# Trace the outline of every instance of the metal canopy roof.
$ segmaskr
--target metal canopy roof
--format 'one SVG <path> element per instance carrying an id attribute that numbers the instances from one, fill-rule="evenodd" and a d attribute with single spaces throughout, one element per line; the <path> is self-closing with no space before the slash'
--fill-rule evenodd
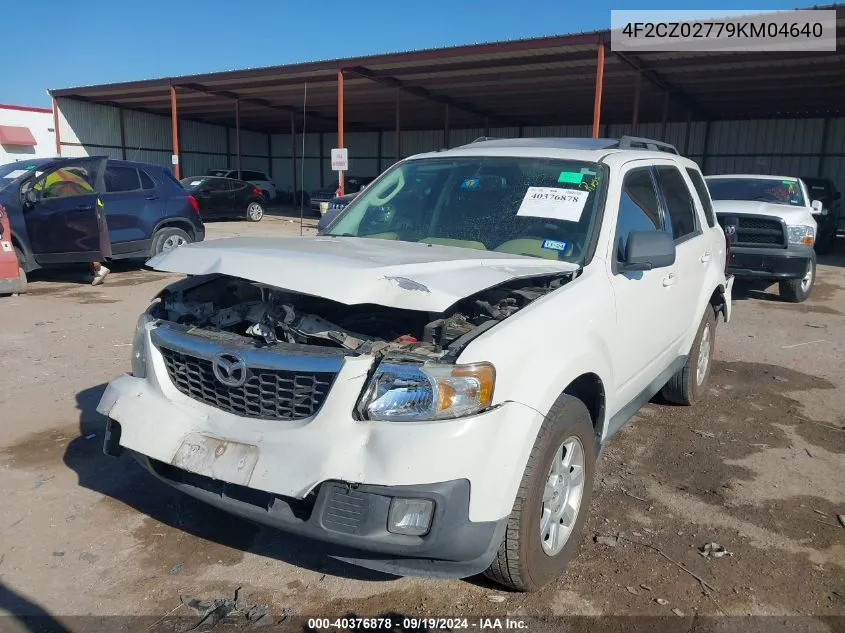
<path id="1" fill-rule="evenodd" d="M 241 128 L 265 132 L 289 132 L 291 112 L 301 126 L 304 88 L 307 81 L 307 131 L 336 131 L 338 70 L 344 71 L 344 117 L 347 131 L 395 128 L 397 95 L 399 94 L 402 130 L 443 128 L 447 104 L 450 128 L 496 126 L 576 125 L 592 122 L 598 43 L 611 41 L 609 30 L 586 33 L 250 69 L 53 90 L 52 95 L 170 115 L 170 85 L 177 86 L 179 118 L 234 126 L 235 99 L 239 99 Z M 635 55 L 611 52 L 608 47 L 605 59 L 601 123 L 629 123 L 633 118 L 635 87 L 640 82 L 639 122 L 660 121 L 664 116 L 665 94 L 669 94 L 667 120 L 685 120 L 691 111 L 693 119 L 735 119 L 845 115 L 845 54 L 838 52 L 769 52 L 765 53 L 711 52 L 648 52 Z M 839 51 L 845 51 L 845 5 L 832 5 L 837 11 L 837 41 Z"/>

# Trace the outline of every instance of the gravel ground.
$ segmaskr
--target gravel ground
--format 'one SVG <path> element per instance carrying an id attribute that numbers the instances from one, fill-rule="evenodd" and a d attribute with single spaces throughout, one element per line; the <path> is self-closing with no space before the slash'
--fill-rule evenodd
<path id="1" fill-rule="evenodd" d="M 600 460 L 592 505 L 578 555 L 562 578 L 536 595 L 506 593 L 478 578 L 450 581 L 387 577 L 348 566 L 328 557 L 320 545 L 249 524 L 174 492 L 140 469 L 129 457 L 109 458 L 100 453 L 104 421 L 94 410 L 107 381 L 128 368 L 129 347 L 136 317 L 156 292 L 176 277 L 121 265 L 100 288 L 86 286 L 82 272 L 34 279 L 26 296 L 0 298 L 0 419 L 4 433 L 0 443 L 0 613 L 107 616 L 193 616 L 180 602 L 180 592 L 206 598 L 229 597 L 238 586 L 249 601 L 301 617 L 397 613 L 413 616 L 529 617 L 636 615 L 649 616 L 708 615 L 845 616 L 845 529 L 836 516 L 845 513 L 845 256 L 823 258 L 812 300 L 799 306 L 779 302 L 774 289 L 737 291 L 732 323 L 718 327 L 716 363 L 708 399 L 692 409 L 651 402 L 609 443 Z M 235 235 L 299 235 L 299 220 L 269 215 L 259 224 L 232 222 L 208 224 L 209 239 Z M 698 548 L 709 541 L 723 545 L 732 555 L 710 560 L 698 555 Z M 834 630 L 842 620 L 811 620 L 803 630 Z M 620 536 L 614 547 L 594 542 L 596 535 Z M 308 219 L 305 234 L 313 233 L 314 221 Z"/>

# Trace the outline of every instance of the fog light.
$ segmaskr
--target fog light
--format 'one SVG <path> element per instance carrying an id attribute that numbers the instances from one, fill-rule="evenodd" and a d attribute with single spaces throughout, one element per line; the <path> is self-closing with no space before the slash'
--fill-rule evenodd
<path id="1" fill-rule="evenodd" d="M 420 536 L 427 534 L 430 528 L 434 510 L 434 502 L 426 499 L 415 499 L 393 498 L 390 505 L 388 521 L 388 531 L 397 534 Z"/>

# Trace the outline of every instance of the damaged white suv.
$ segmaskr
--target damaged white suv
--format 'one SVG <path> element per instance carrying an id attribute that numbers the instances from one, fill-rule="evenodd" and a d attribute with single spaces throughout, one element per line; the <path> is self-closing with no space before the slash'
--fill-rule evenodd
<path id="1" fill-rule="evenodd" d="M 698 166 L 649 140 L 659 150 L 634 149 L 643 139 L 514 139 L 479 141 L 459 148 L 415 156 L 397 163 L 363 192 L 321 236 L 310 238 L 235 238 L 186 246 L 150 260 L 150 267 L 190 276 L 166 288 L 138 321 L 132 353 L 132 371 L 109 384 L 97 409 L 109 418 L 104 451 L 115 455 L 127 448 L 155 476 L 188 494 L 244 518 L 328 543 L 327 553 L 349 562 L 393 574 L 462 577 L 482 572 L 517 590 L 534 590 L 559 575 L 576 550 L 591 495 L 596 458 L 603 443 L 658 391 L 673 402 L 690 404 L 702 397 L 710 370 L 717 318 L 730 319 L 732 277 L 726 276 L 725 243 Z"/>

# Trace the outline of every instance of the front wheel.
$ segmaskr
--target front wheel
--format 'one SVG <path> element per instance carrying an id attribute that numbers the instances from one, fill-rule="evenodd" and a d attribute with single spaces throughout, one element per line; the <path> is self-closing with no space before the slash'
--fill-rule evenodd
<path id="1" fill-rule="evenodd" d="M 162 253 L 167 252 L 184 245 L 189 244 L 192 240 L 189 234 L 185 231 L 179 228 L 173 227 L 163 227 L 156 232 L 153 237 L 151 247 L 151 257 Z"/>
<path id="2" fill-rule="evenodd" d="M 795 303 L 805 302 L 810 295 L 815 280 L 816 272 L 816 259 L 814 254 L 808 258 L 807 266 L 803 278 L 783 280 L 779 282 L 779 293 L 781 297 L 787 301 Z"/>
<path id="3" fill-rule="evenodd" d="M 540 429 L 523 475 L 503 539 L 496 556 L 485 575 L 495 582 L 518 591 L 536 591 L 560 575 L 577 550 L 580 534 L 591 498 L 596 456 L 596 446 L 591 416 L 582 401 L 563 394 L 553 406 Z"/>
<path id="4" fill-rule="evenodd" d="M 265 210 L 262 204 L 257 201 L 253 201 L 248 204 L 246 212 L 246 216 L 249 221 L 253 222 L 257 222 L 261 220 L 264 216 Z"/>
<path id="5" fill-rule="evenodd" d="M 714 310 L 708 305 L 689 354 L 683 367 L 674 374 L 662 389 L 661 393 L 665 399 L 672 403 L 684 405 L 691 405 L 698 401 L 702 395 L 710 374 L 713 353 L 715 346 L 716 320 Z"/>

